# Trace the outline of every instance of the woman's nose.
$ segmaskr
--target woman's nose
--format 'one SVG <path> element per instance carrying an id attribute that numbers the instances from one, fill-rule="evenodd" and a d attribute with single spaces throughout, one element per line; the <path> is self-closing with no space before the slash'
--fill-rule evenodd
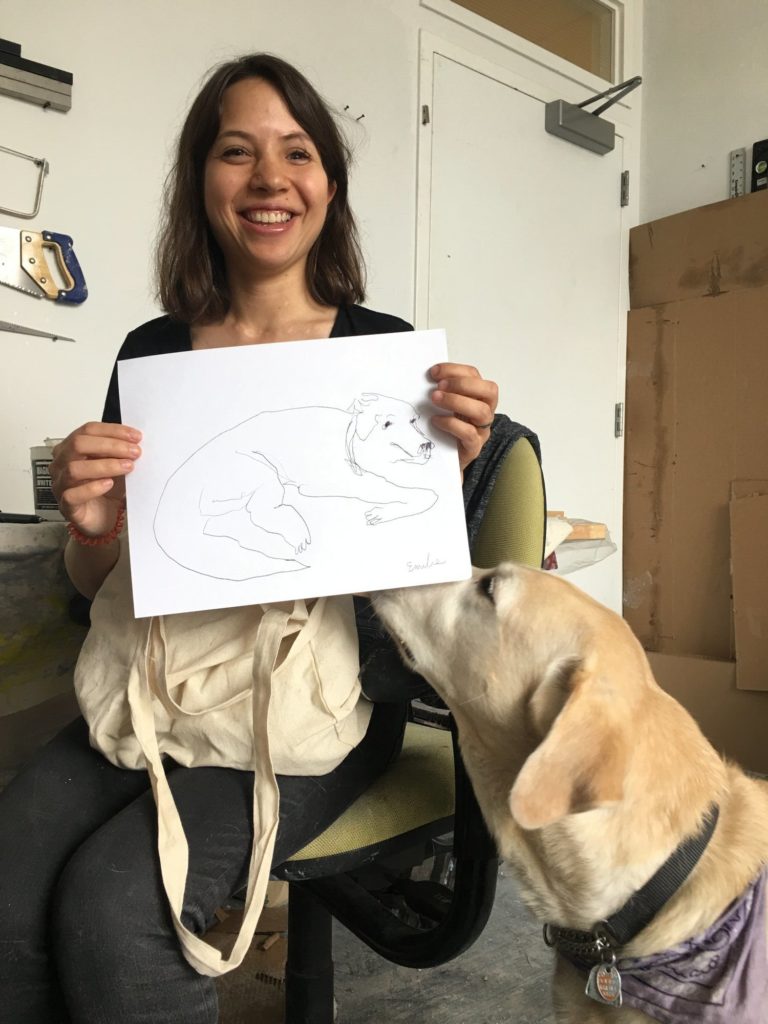
<path id="1" fill-rule="evenodd" d="M 278 191 L 285 187 L 286 180 L 283 166 L 280 160 L 268 155 L 263 155 L 255 162 L 251 177 L 251 187 L 255 189 L 262 189 L 270 191 Z"/>

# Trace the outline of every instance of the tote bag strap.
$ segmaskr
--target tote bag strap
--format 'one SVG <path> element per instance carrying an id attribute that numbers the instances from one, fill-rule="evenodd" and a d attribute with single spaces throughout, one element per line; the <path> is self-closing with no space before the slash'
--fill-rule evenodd
<path id="1" fill-rule="evenodd" d="M 268 747 L 268 713 L 272 674 L 282 639 L 291 616 L 290 612 L 268 607 L 259 626 L 253 661 L 252 715 L 254 745 L 253 754 L 254 785 L 253 792 L 253 839 L 243 921 L 229 956 L 225 956 L 186 928 L 181 919 L 188 868 L 189 850 L 181 821 L 165 774 L 156 734 L 150 685 L 152 668 L 150 650 L 157 625 L 154 619 L 150 623 L 142 671 L 131 674 L 127 694 L 134 733 L 145 757 L 158 814 L 158 848 L 163 884 L 169 903 L 175 929 L 187 960 L 199 973 L 210 976 L 222 975 L 240 965 L 251 943 L 265 899 L 278 823 L 279 795 Z"/>

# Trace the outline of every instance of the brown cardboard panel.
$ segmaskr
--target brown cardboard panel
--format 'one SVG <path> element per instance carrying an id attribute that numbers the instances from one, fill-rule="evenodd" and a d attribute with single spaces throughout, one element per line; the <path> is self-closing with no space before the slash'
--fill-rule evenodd
<path id="1" fill-rule="evenodd" d="M 731 484 L 731 499 L 745 497 L 749 497 L 753 495 L 768 494 L 768 480 L 734 480 Z M 732 613 L 731 618 L 731 649 L 734 653 L 735 658 L 736 646 L 734 621 Z"/>
<path id="2" fill-rule="evenodd" d="M 768 570 L 768 494 L 734 498 L 730 503 L 731 549 L 735 643 L 737 668 L 736 683 L 741 690 L 768 690 Z"/>
<path id="3" fill-rule="evenodd" d="M 768 192 L 761 191 L 677 214 L 633 228 L 630 232 L 630 305 L 632 309 L 701 296 L 715 296 L 725 292 L 768 285 Z"/>
<path id="4" fill-rule="evenodd" d="M 768 480 L 768 286 L 629 312 L 626 412 L 624 573 L 624 613 L 645 648 L 672 654 L 693 654 L 723 660 L 732 659 L 729 504 L 732 480 Z"/>
<path id="5" fill-rule="evenodd" d="M 737 689 L 735 682 L 736 668 L 733 662 L 712 660 L 655 653 L 648 653 L 648 658 L 655 676 L 661 687 L 682 704 L 696 720 L 706 737 L 718 751 L 750 771 L 768 774 L 768 744 L 765 739 L 768 728 L 768 693 L 750 692 Z"/>
<path id="6" fill-rule="evenodd" d="M 734 499 L 768 494 L 768 480 L 735 480 L 731 482 L 731 498 Z"/>

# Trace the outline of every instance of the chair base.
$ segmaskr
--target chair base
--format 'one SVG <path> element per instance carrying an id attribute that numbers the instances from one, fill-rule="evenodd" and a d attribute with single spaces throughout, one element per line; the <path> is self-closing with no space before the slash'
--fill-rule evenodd
<path id="1" fill-rule="evenodd" d="M 288 926 L 288 948 L 286 964 L 285 1013 L 286 1024 L 334 1024 L 335 1014 L 334 985 L 334 968 L 332 956 L 332 917 L 329 911 L 305 889 L 300 885 L 291 885 L 289 889 Z"/>

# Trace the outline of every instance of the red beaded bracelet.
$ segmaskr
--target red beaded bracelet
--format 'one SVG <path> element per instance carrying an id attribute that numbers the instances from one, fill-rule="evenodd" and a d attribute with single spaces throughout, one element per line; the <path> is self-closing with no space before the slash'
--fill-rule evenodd
<path id="1" fill-rule="evenodd" d="M 105 545 L 110 543 L 116 539 L 123 529 L 126 513 L 126 507 L 124 502 L 119 508 L 115 524 L 109 532 L 101 535 L 91 536 L 85 534 L 79 530 L 77 526 L 70 522 L 67 526 L 67 530 L 70 536 L 78 543 L 84 546 L 92 547 Z"/>

